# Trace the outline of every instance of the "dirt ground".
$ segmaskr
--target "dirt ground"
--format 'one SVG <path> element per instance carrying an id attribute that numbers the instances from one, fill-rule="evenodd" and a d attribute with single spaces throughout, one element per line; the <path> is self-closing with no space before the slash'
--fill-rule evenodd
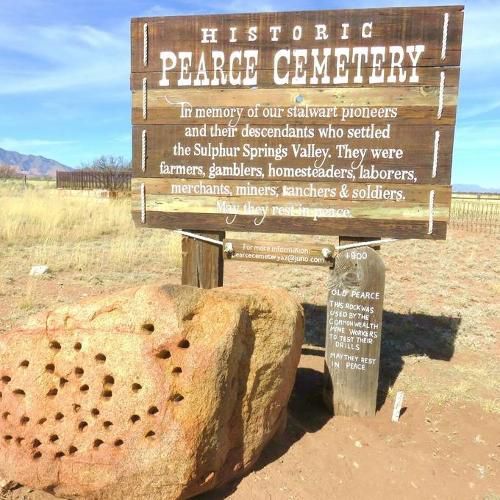
<path id="1" fill-rule="evenodd" d="M 286 287 L 303 301 L 306 317 L 306 342 L 289 408 L 287 430 L 267 447 L 252 473 L 233 483 L 199 498 L 206 500 L 221 499 L 244 500 L 402 499 L 500 499 L 500 347 L 498 341 L 500 282 L 498 275 L 500 260 L 500 237 L 452 232 L 446 242 L 401 241 L 385 246 L 381 252 L 387 268 L 378 413 L 372 418 L 331 417 L 321 403 L 327 270 L 323 268 L 230 262 L 226 265 L 225 283 L 233 284 L 251 281 Z M 155 272 L 145 268 L 125 273 L 109 270 L 94 275 L 75 270 L 59 271 L 41 279 L 28 278 L 29 265 L 16 250 L 8 249 L 1 255 L 0 289 L 0 334 L 34 312 L 89 296 L 151 281 L 180 282 L 180 270 L 174 267 Z M 12 500 L 50 498 L 47 494 L 4 482 L 0 498 Z M 391 416 L 395 393 L 400 390 L 405 392 L 404 410 L 399 423 L 391 423 Z"/>

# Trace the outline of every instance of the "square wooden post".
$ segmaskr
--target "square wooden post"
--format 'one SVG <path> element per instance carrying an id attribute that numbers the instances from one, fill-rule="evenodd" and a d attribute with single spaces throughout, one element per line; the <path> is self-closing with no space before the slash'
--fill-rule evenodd
<path id="1" fill-rule="evenodd" d="M 200 240 L 187 236 L 182 236 L 182 284 L 207 289 L 223 286 L 223 272 L 224 266 L 223 249 L 222 245 Z M 193 231 L 189 230 L 189 232 L 216 240 L 221 241 L 225 238 L 225 232 L 215 231 Z"/>

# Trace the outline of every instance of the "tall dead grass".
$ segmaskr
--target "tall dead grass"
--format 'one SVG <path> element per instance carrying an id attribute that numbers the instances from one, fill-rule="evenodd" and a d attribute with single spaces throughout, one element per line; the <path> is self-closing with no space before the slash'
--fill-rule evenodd
<path id="1" fill-rule="evenodd" d="M 58 191 L 54 189 L 45 189 L 43 182 L 34 189 L 16 189 L 5 187 L 0 187 L 0 205 L 1 209 L 0 226 L 0 242 L 10 245 L 21 244 L 29 245 L 46 241 L 53 242 L 75 242 L 95 239 L 108 234 L 117 234 L 130 233 L 132 228 L 129 208 L 129 200 L 111 200 L 88 197 L 69 196 L 63 191 Z"/>
<path id="2" fill-rule="evenodd" d="M 33 264 L 47 264 L 53 270 L 75 270 L 94 272 L 106 271 L 127 272 L 155 263 L 161 264 L 163 268 L 179 266 L 180 256 L 180 245 L 178 236 L 163 230 L 149 230 L 136 228 L 131 220 L 130 209 L 130 199 L 113 200 L 94 198 L 87 196 L 71 196 L 53 189 L 21 189 L 8 185 L 0 186 L 0 254 L 16 254 Z"/>

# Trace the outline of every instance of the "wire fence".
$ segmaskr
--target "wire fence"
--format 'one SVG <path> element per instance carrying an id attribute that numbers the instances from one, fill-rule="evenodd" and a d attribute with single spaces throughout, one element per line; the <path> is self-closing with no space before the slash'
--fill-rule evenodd
<path id="1" fill-rule="evenodd" d="M 107 172 L 88 170 L 81 170 L 79 171 L 68 172 L 56 171 L 56 188 L 61 189 L 87 190 L 100 189 L 114 191 L 131 191 L 131 186 L 132 172 Z"/>
<path id="2" fill-rule="evenodd" d="M 480 198 L 474 201 L 470 199 L 460 198 L 452 200 L 450 215 L 450 227 L 457 229 L 473 232 L 478 232 L 492 234 L 500 234 L 500 199 L 490 198 Z"/>

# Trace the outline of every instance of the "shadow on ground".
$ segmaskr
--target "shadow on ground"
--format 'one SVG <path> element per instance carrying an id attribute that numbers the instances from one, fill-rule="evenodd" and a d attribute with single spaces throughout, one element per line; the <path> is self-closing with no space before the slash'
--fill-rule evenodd
<path id="1" fill-rule="evenodd" d="M 381 365 L 377 403 L 378 410 L 384 404 L 389 390 L 394 384 L 404 365 L 404 356 L 417 355 L 439 360 L 448 361 L 453 357 L 455 341 L 460 324 L 460 318 L 419 314 L 402 314 L 384 311 L 382 332 Z M 264 450 L 253 470 L 256 471 L 277 460 L 287 452 L 290 447 L 307 433 L 314 433 L 321 429 L 332 416 L 326 409 L 322 401 L 323 373 L 311 368 L 299 367 L 293 391 L 288 406 L 289 413 L 287 426 L 283 434 L 275 438 Z M 326 306 L 303 303 L 305 314 L 305 346 L 302 351 L 304 355 L 324 356 L 326 321 Z M 227 497 L 236 490 L 241 478 L 220 488 L 197 497 L 201 500 L 219 500 Z"/>
<path id="2" fill-rule="evenodd" d="M 389 389 L 393 386 L 404 366 L 404 356 L 425 356 L 436 360 L 449 361 L 453 356 L 455 348 L 455 342 L 462 318 L 409 313 L 405 314 L 384 311 L 383 316 L 381 355 L 377 408 L 379 409 L 385 402 Z M 325 344 L 326 320 L 326 306 L 321 306 L 304 303 L 306 331 L 305 343 L 309 345 L 323 348 Z M 309 349 L 320 355 L 324 355 L 322 350 Z"/>

